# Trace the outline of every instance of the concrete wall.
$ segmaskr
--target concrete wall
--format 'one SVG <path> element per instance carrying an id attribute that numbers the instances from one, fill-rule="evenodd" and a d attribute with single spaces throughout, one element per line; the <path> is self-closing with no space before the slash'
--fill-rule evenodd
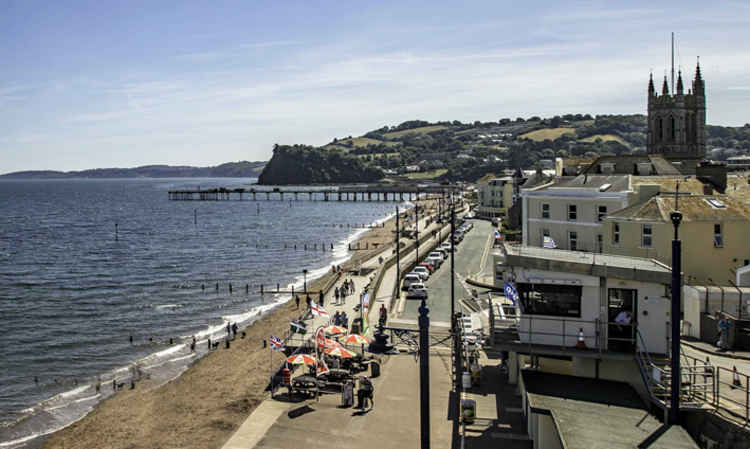
<path id="1" fill-rule="evenodd" d="M 537 434 L 535 439 L 534 437 L 534 447 L 542 449 L 563 449 L 562 443 L 559 434 L 552 416 L 544 414 L 533 414 L 537 416 Z"/>
<path id="2" fill-rule="evenodd" d="M 735 279 L 735 270 L 743 266 L 745 260 L 750 260 L 750 246 L 747 242 L 747 237 L 750 233 L 750 221 L 719 221 L 713 222 L 684 220 L 680 226 L 680 238 L 682 242 L 682 269 L 686 282 L 707 283 L 709 278 L 719 285 L 728 284 L 728 279 Z M 674 229 L 671 223 L 616 220 L 609 218 L 602 231 L 604 235 L 604 253 L 653 258 L 671 266 L 671 245 Z M 642 227 L 643 223 L 651 223 L 653 232 L 653 248 L 642 248 Z M 717 249 L 714 245 L 714 224 L 722 223 L 723 247 Z M 618 223 L 620 228 L 620 244 L 613 243 L 613 223 Z"/>
<path id="3" fill-rule="evenodd" d="M 643 381 L 636 360 L 608 360 L 603 359 L 599 361 L 599 371 L 598 378 L 600 379 L 616 381 L 628 383 L 636 390 L 646 405 L 649 400 L 649 392 Z M 574 357 L 572 363 L 574 372 L 572 375 L 580 377 L 597 378 L 596 369 L 597 360 L 592 358 Z"/>

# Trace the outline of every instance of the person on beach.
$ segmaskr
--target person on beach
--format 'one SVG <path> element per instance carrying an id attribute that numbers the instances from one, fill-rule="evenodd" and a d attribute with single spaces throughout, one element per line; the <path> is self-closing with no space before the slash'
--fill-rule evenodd
<path id="1" fill-rule="evenodd" d="M 190 347 L 192 353 L 193 352 L 194 352 L 196 348 L 196 337 L 194 336 L 193 335 Z"/>
<path id="2" fill-rule="evenodd" d="M 227 335 L 230 335 L 231 333 L 231 326 L 229 322 L 228 322 L 226 327 Z"/>
<path id="3" fill-rule="evenodd" d="M 233 337 L 236 338 L 238 330 L 238 327 L 236 323 L 233 323 L 232 325 L 232 329 Z"/>
<path id="4" fill-rule="evenodd" d="M 346 329 L 348 329 L 348 317 L 346 313 L 346 311 L 344 311 L 341 316 L 340 321 L 341 319 L 341 326 L 345 328 Z"/>
<path id="5" fill-rule="evenodd" d="M 299 309 L 300 300 L 299 295 L 295 295 L 296 308 Z"/>
<path id="6" fill-rule="evenodd" d="M 334 315 L 333 318 L 333 324 L 337 326 L 339 325 L 341 316 L 338 310 L 337 310 Z"/>
<path id="7" fill-rule="evenodd" d="M 308 310 L 311 308 L 311 304 L 312 302 L 311 298 L 308 293 L 306 296 L 306 302 Z"/>
<path id="8" fill-rule="evenodd" d="M 374 388 L 369 378 L 365 376 L 360 377 L 359 387 L 357 393 L 358 399 L 358 403 L 356 408 L 362 409 L 366 408 L 367 400 L 369 399 L 371 405 L 370 406 L 371 410 L 374 405 L 373 396 Z"/>
<path id="9" fill-rule="evenodd" d="M 210 352 L 211 348 L 211 340 L 209 336 L 207 339 L 207 348 Z"/>

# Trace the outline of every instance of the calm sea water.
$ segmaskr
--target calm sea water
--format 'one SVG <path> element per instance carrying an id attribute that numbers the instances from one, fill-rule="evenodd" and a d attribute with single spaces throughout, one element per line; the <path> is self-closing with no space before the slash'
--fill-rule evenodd
<path id="1" fill-rule="evenodd" d="M 395 212 L 395 203 L 331 202 L 314 201 L 170 202 L 166 191 L 173 188 L 247 185 L 254 179 L 140 179 L 136 180 L 53 180 L 0 182 L 0 442 L 0 448 L 17 447 L 81 417 L 112 391 L 112 380 L 124 384 L 137 370 L 163 381 L 178 375 L 195 358 L 187 344 L 194 334 L 199 340 L 197 355 L 205 351 L 205 338 L 224 336 L 227 321 L 246 324 L 285 298 L 270 294 L 260 297 L 257 285 L 275 286 L 302 285 L 302 269 L 308 269 L 308 281 L 348 257 L 346 244 L 364 230 L 345 225 L 374 223 Z M 306 243 L 318 245 L 316 251 L 302 249 Z M 102 382 L 99 393 L 95 383 Z"/>

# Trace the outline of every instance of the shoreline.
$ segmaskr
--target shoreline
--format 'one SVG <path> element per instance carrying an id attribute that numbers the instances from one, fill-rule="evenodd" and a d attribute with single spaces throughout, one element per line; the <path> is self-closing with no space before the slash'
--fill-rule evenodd
<path id="1" fill-rule="evenodd" d="M 271 373 L 281 360 L 269 364 L 274 354 L 269 355 L 261 346 L 270 333 L 281 334 L 288 328 L 288 320 L 297 312 L 290 295 L 264 311 L 256 312 L 245 328 L 248 338 L 235 340 L 228 351 L 222 347 L 199 356 L 173 378 L 158 383 L 148 379 L 138 382 L 136 389 L 118 392 L 96 404 L 90 412 L 61 429 L 19 444 L 26 448 L 55 447 L 193 447 L 198 448 L 220 446 L 263 398 L 265 386 Z M 198 438 L 176 438 L 172 431 L 161 429 L 146 442 L 134 444 L 132 440 L 134 434 L 142 433 L 135 430 L 153 425 L 143 422 L 134 426 L 134 414 L 139 409 L 146 414 L 153 414 L 153 420 L 160 422 L 172 422 L 178 428 L 182 419 L 190 419 L 190 414 L 169 416 L 179 410 L 201 410 L 198 414 L 207 418 L 219 416 L 198 432 L 214 443 Z M 384 227 L 367 229 L 346 239 L 353 244 L 367 245 L 370 249 L 349 251 L 346 260 L 338 263 L 346 270 L 354 269 L 357 264 L 391 248 L 395 223 L 395 212 L 379 221 Z M 330 282 L 332 275 L 329 268 L 318 277 L 308 281 L 308 289 L 316 291 Z M 220 409 L 213 409 L 208 403 L 212 397 L 236 398 Z M 153 402 L 172 404 L 171 411 L 154 411 L 161 408 Z M 236 380 L 226 383 L 224 379 L 229 373 Z M 247 375 L 242 379 L 236 379 L 238 371 Z M 100 432 L 111 433 L 114 438 L 103 437 Z M 118 433 L 113 427 L 122 428 L 123 434 Z M 366 244 L 378 242 L 377 248 Z M 194 406 L 183 404 L 185 400 L 190 401 Z M 164 442 L 160 444 L 153 442 L 163 438 Z M 225 367 L 217 371 L 216 364 Z M 240 388 L 244 388 L 244 393 L 240 394 Z M 190 434 L 184 431 L 180 435 Z"/>

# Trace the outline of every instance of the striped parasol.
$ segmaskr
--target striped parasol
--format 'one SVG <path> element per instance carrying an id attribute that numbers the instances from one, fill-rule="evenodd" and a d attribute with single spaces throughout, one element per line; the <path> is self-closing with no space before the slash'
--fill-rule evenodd
<path id="1" fill-rule="evenodd" d="M 345 344 L 354 345 L 370 344 L 370 339 L 361 335 L 357 334 L 350 334 L 345 337 L 344 342 Z"/>
<path id="2" fill-rule="evenodd" d="M 350 358 L 354 357 L 355 354 L 350 351 L 345 349 L 341 347 L 332 347 L 334 348 L 329 348 L 324 351 L 326 354 L 343 358 Z"/>
<path id="3" fill-rule="evenodd" d="M 330 325 L 325 327 L 324 328 L 324 332 L 329 335 L 332 335 L 345 334 L 347 330 L 339 326 L 334 325 Z"/>
<path id="4" fill-rule="evenodd" d="M 295 365 L 316 365 L 316 358 L 306 354 L 298 354 L 289 357 L 286 359 L 288 363 Z"/>

